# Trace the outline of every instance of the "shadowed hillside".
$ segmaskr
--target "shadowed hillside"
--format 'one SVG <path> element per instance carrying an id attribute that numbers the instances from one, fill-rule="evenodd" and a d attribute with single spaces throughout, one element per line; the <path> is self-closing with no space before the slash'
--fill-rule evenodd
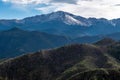
<path id="1" fill-rule="evenodd" d="M 110 69 L 107 70 L 103 69 L 99 69 L 97 70 L 93 70 L 80 73 L 78 73 L 74 75 L 67 79 L 68 80 L 120 80 L 120 71 L 118 70 L 113 70 L 115 69 L 111 70 L 112 69 L 108 70 Z"/>
<path id="2" fill-rule="evenodd" d="M 81 75 L 83 78 L 82 73 L 84 73 L 86 71 L 90 71 L 91 74 L 91 70 L 100 69 L 100 68 L 109 69 L 119 69 L 120 65 L 116 60 L 116 59 L 110 56 L 106 53 L 101 50 L 102 49 L 94 45 L 86 44 L 75 44 L 77 45 L 72 45 L 66 46 L 51 50 L 43 50 L 39 52 L 32 54 L 25 55 L 11 59 L 4 61 L 0 64 L 0 73 L 2 80 L 39 80 L 69 80 L 70 77 L 70 79 L 71 80 L 75 80 L 73 79 L 80 80 L 78 79 L 77 79 L 78 75 L 76 78 L 72 79 L 71 78 L 74 75 L 81 73 L 80 77 Z M 97 71 L 98 73 L 100 72 L 98 71 Z M 100 76 L 102 76 L 101 73 Z M 85 77 L 87 74 L 86 72 L 86 74 Z M 105 75 L 107 75 L 106 73 Z M 84 78 L 83 80 L 85 80 Z M 111 80 L 113 80 L 112 78 Z M 93 74 L 94 76 L 94 73 Z"/>

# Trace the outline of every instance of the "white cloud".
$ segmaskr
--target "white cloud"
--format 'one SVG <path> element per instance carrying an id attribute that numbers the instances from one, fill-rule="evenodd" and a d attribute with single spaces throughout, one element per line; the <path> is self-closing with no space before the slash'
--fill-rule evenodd
<path id="1" fill-rule="evenodd" d="M 51 0 L 51 2 L 62 3 L 66 3 L 75 4 L 79 1 L 77 0 Z"/>
<path id="2" fill-rule="evenodd" d="M 37 10 L 38 10 L 43 14 L 51 13 L 52 12 L 56 10 L 58 6 L 57 7 L 53 5 L 45 7 L 34 8 Z"/>
<path id="3" fill-rule="evenodd" d="M 109 19 L 116 18 L 120 17 L 120 8 L 119 3 L 120 5 L 120 0 L 1 0 L 4 2 L 8 2 L 13 4 L 32 5 L 37 5 L 46 4 L 51 6 L 37 7 L 33 7 L 37 10 L 39 10 L 43 13 L 48 13 L 54 11 L 58 11 L 60 10 L 72 13 L 78 15 L 86 17 L 98 17 L 96 18 L 104 17 Z"/>
<path id="4" fill-rule="evenodd" d="M 2 0 L 3 2 L 7 2 L 15 4 L 22 4 L 20 5 L 24 4 L 22 5 L 32 4 L 36 4 L 47 3 L 51 0 Z"/>
<path id="5" fill-rule="evenodd" d="M 17 4 L 34 4 L 47 3 L 53 3 L 51 2 L 60 3 L 72 3 L 70 4 L 75 3 L 79 0 L 2 0 L 3 2 L 7 2 Z"/>

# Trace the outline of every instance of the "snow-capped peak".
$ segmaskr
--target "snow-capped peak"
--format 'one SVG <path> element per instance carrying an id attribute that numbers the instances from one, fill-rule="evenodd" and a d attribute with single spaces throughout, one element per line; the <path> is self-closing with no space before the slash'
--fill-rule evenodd
<path id="1" fill-rule="evenodd" d="M 76 19 L 71 15 L 68 13 L 60 11 L 56 12 L 54 12 L 50 14 L 47 20 L 49 21 L 53 20 L 57 20 L 56 19 L 61 21 L 68 25 L 82 25 L 84 24 L 80 21 Z"/>
<path id="2" fill-rule="evenodd" d="M 51 21 L 54 21 L 52 20 L 56 21 L 60 21 L 68 25 L 75 25 L 88 26 L 87 20 L 86 22 L 84 19 L 76 18 L 78 17 L 74 15 L 66 12 L 60 11 L 56 11 L 58 12 L 53 12 L 49 14 L 39 15 L 27 18 L 24 19 L 18 22 L 25 23 L 26 22 L 27 23 L 31 22 L 29 23 L 33 22 L 31 23 L 38 23 L 36 22 L 43 23 Z"/>
<path id="3" fill-rule="evenodd" d="M 64 22 L 69 25 L 86 25 L 84 23 L 79 20 L 78 20 L 71 16 L 66 14 L 65 17 L 65 21 Z"/>
<path id="4" fill-rule="evenodd" d="M 70 25 L 80 25 L 85 26 L 86 24 L 75 18 L 74 19 L 74 15 L 73 17 L 72 14 L 66 12 L 60 11 L 56 12 L 54 12 L 49 15 L 48 21 L 54 20 L 58 19 L 56 20 L 60 20 L 64 22 L 65 24 Z"/>
<path id="5" fill-rule="evenodd" d="M 63 20 L 64 19 L 64 15 L 68 13 L 66 13 L 61 11 L 57 11 L 59 12 L 54 12 L 50 14 L 49 15 L 48 19 L 50 20 L 59 19 Z"/>

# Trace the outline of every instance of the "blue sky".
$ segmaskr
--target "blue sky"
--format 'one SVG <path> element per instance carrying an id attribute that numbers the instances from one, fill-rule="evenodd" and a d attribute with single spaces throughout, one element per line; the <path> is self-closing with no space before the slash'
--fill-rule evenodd
<path id="1" fill-rule="evenodd" d="M 120 0 L 0 0 L 0 19 L 19 19 L 23 18 L 42 14 L 46 14 L 51 12 L 60 11 L 58 10 L 63 11 L 69 12 L 71 13 L 85 17 L 91 17 L 102 18 L 100 17 L 111 19 L 116 18 L 120 18 Z"/>
<path id="2" fill-rule="evenodd" d="M 37 10 L 35 10 L 35 9 L 31 7 L 32 8 L 28 7 L 30 8 L 23 7 L 23 10 L 21 7 L 20 9 L 18 5 L 18 7 L 13 5 L 14 4 L 9 3 L 5 3 L 1 1 L 0 2 L 0 19 L 17 19 L 15 18 L 19 19 L 27 17 L 41 14 L 41 12 Z M 24 9 L 25 8 L 27 9 Z"/>

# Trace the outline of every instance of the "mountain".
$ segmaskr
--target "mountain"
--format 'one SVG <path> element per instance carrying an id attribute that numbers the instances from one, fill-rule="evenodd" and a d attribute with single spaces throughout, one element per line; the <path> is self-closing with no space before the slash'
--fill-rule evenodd
<path id="1" fill-rule="evenodd" d="M 22 30 L 18 28 L 12 28 L 12 29 L 4 31 L 1 31 L 0 34 L 0 58 L 4 58 L 13 57 L 23 54 L 36 51 L 41 49 L 45 49 L 58 47 L 66 44 L 69 43 L 69 38 L 67 38 L 63 36 L 52 35 L 41 32 L 35 31 L 28 31 Z"/>
<path id="2" fill-rule="evenodd" d="M 115 33 L 107 35 L 101 36 L 100 35 L 96 36 L 87 36 L 74 39 L 68 38 L 69 37 L 55 35 L 49 34 L 43 32 L 35 31 L 28 31 L 20 29 L 16 27 L 13 28 L 5 31 L 0 31 L 0 58 L 16 57 L 16 56 L 27 53 L 37 51 L 37 50 L 53 48 L 62 46 L 67 44 L 82 43 L 93 43 L 105 38 L 107 38 L 107 37 L 118 41 L 120 40 L 119 37 L 120 39 L 119 35 L 120 33 Z M 103 44 L 107 44 L 105 41 Z M 108 43 L 110 43 L 109 41 Z"/>
<path id="3" fill-rule="evenodd" d="M 117 33 L 114 33 L 106 35 L 106 37 L 112 38 L 112 39 L 116 40 L 120 40 L 120 32 L 115 32 Z"/>
<path id="4" fill-rule="evenodd" d="M 101 47 L 102 49 L 103 50 L 107 52 L 108 54 L 109 52 L 109 56 L 110 55 L 119 61 L 120 61 L 120 53 L 119 55 L 120 51 L 120 41 L 116 41 L 112 39 L 108 38 L 104 38 L 104 39 L 99 41 L 95 43 L 94 44 Z"/>
<path id="5" fill-rule="evenodd" d="M 120 60 L 120 53 L 119 55 L 120 51 L 120 42 L 115 42 L 117 43 L 113 43 L 107 46 L 109 54 L 111 55 L 118 60 Z"/>
<path id="6" fill-rule="evenodd" d="M 39 15 L 31 17 L 25 18 L 21 21 L 27 23 L 28 23 L 32 22 L 31 23 L 43 22 L 41 23 L 52 21 L 58 21 L 68 25 L 82 25 L 87 26 L 88 24 L 84 22 L 86 20 L 85 19 L 86 18 L 80 17 L 82 20 L 84 20 L 84 21 L 81 21 L 79 20 L 79 16 L 77 19 L 77 16 L 74 15 L 66 12 L 60 11 L 57 12 L 55 12 L 45 15 Z"/>
<path id="7" fill-rule="evenodd" d="M 70 37 L 72 38 L 76 38 L 85 36 L 89 36 L 104 35 L 113 33 L 118 32 L 120 32 L 120 20 L 118 19 L 109 20 L 102 18 L 98 19 L 94 18 L 86 18 L 79 16 L 73 15 L 73 14 L 61 11 L 56 11 L 58 12 L 54 12 L 47 14 L 37 15 L 32 17 L 28 17 L 20 20 L 13 19 L 15 20 L 0 20 L 0 30 L 6 30 L 14 27 L 18 27 L 25 30 L 35 31 L 37 30 L 41 32 L 45 32 L 49 34 L 53 34 L 57 35 Z"/>
<path id="8" fill-rule="evenodd" d="M 102 39 L 111 39 L 116 41 L 120 41 L 120 32 L 118 32 L 114 33 L 105 35 L 101 35 L 91 36 L 87 36 L 75 38 L 73 41 L 77 43 L 94 43 Z"/>
<path id="9" fill-rule="evenodd" d="M 73 39 L 63 36 L 54 35 L 42 32 L 36 31 L 29 31 L 20 29 L 16 27 L 13 28 L 8 30 L 2 31 L 0 31 L 0 58 L 15 57 L 19 55 L 31 52 L 37 51 L 37 50 L 53 48 L 62 46 L 67 44 L 82 43 L 93 43 L 105 38 L 109 38 L 119 41 L 120 39 L 119 35 L 120 33 L 115 33 L 107 35 L 90 36 L 86 36 L 78 38 Z M 107 44 L 105 41 L 103 44 Z M 109 41 L 108 43 L 110 43 Z"/>
<path id="10" fill-rule="evenodd" d="M 51 34 L 66 36 L 73 38 L 75 37 L 84 35 L 84 31 L 81 31 L 85 28 L 83 27 L 77 27 L 80 26 L 85 26 L 89 25 L 86 19 L 82 17 L 78 17 L 69 13 L 60 11 L 56 12 L 55 12 L 45 15 L 40 15 L 32 17 L 29 17 L 24 19 L 19 22 L 22 22 L 23 23 L 23 27 L 21 28 L 28 30 L 37 30 Z M 77 34 L 80 32 L 81 32 L 81 34 Z M 79 20 L 80 19 L 82 20 Z"/>
<path id="11" fill-rule="evenodd" d="M 19 20 L 14 19 L 12 20 L 0 20 L 0 80 L 120 80 L 120 25 L 120 19 L 106 20 L 108 19 L 102 18 L 98 19 L 94 18 L 86 18 L 69 13 L 61 11 L 57 11 L 59 12 L 53 12 L 49 14 L 37 15 L 38 16 L 29 17 Z"/>
<path id="12" fill-rule="evenodd" d="M 104 39 L 104 37 L 100 35 L 96 35 L 98 36 L 89 36 L 79 37 L 72 40 L 76 43 L 94 43 L 102 39 Z"/>
<path id="13" fill-rule="evenodd" d="M 120 63 L 116 59 L 109 55 L 106 51 L 102 50 L 102 48 L 96 45 L 90 44 L 75 44 L 73 45 L 69 45 L 54 49 L 46 50 L 42 50 L 35 53 L 29 54 L 6 60 L 0 63 L 0 79 L 3 80 L 43 80 L 119 80 L 120 74 L 120 70 L 119 72 L 120 67 Z"/>
<path id="14" fill-rule="evenodd" d="M 96 69 L 98 70 L 93 70 L 80 73 L 76 74 L 66 80 L 120 80 L 120 71 L 115 69 L 112 70 L 110 69 L 105 70 L 107 69 Z M 64 79 L 63 78 L 63 80 L 64 80 Z"/>
<path id="15" fill-rule="evenodd" d="M 0 20 L 0 30 L 7 30 L 12 28 L 18 25 L 17 21 L 18 23 L 19 21 L 14 19 L 12 20 Z"/>
<path id="16" fill-rule="evenodd" d="M 105 38 L 95 43 L 96 45 L 103 46 L 109 46 L 109 45 L 117 43 L 117 41 L 116 41 L 111 38 Z"/>

